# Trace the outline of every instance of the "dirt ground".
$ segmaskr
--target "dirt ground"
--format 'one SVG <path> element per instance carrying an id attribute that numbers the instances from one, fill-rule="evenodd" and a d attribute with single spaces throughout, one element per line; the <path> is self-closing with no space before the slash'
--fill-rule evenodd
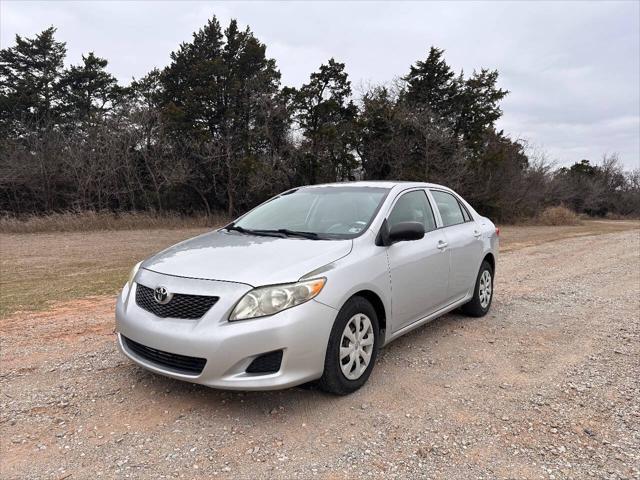
<path id="1" fill-rule="evenodd" d="M 4 479 L 167 478 L 380 478 L 487 479 L 640 478 L 640 229 L 609 222 L 577 227 L 509 227 L 502 229 L 504 248 L 498 262 L 494 302 L 489 316 L 474 320 L 453 312 L 385 347 L 367 385 L 348 397 L 334 397 L 310 388 L 254 393 L 223 392 L 164 378 L 138 368 L 115 351 L 112 294 L 50 304 L 39 300 L 37 290 L 20 301 L 26 312 L 6 314 L 0 321 L 0 477 Z M 75 266 L 85 261 L 87 270 L 112 262 L 125 273 L 132 256 L 146 254 L 141 247 L 125 247 L 132 237 L 158 246 L 194 232 L 145 234 L 132 232 L 100 233 L 99 254 L 81 253 L 83 243 L 73 235 L 2 236 L 3 283 L 19 277 L 28 290 L 34 278 L 73 284 Z M 54 284 L 51 295 L 64 301 L 67 290 Z M 122 280 L 104 280 L 106 291 Z M 59 258 L 59 263 L 48 264 L 46 258 Z"/>

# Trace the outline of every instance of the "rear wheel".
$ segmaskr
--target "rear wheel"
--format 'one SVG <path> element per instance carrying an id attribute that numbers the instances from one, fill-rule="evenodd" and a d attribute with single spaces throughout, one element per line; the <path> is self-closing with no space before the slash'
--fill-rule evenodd
<path id="1" fill-rule="evenodd" d="M 481 266 L 480 270 L 478 274 L 475 286 L 473 299 L 462 307 L 462 311 L 468 315 L 476 317 L 480 317 L 486 315 L 490 308 L 493 295 L 493 270 L 489 262 L 484 261 Z"/>
<path id="2" fill-rule="evenodd" d="M 331 332 L 325 359 L 324 373 L 318 384 L 325 391 L 340 395 L 348 394 L 358 389 L 366 382 L 372 371 L 377 354 L 379 331 L 377 315 L 371 303 L 362 297 L 352 297 L 342 308 L 339 312 Z"/>

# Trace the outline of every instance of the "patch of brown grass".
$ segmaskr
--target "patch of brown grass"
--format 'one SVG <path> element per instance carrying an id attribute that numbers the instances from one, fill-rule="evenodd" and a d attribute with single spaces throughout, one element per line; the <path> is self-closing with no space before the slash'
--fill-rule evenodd
<path id="1" fill-rule="evenodd" d="M 58 302 L 76 301 L 88 297 L 113 297 L 121 289 L 132 266 L 139 261 L 173 244 L 206 232 L 225 223 L 205 228 L 144 229 L 42 233 L 32 234 L 0 233 L 0 319 L 18 311 L 48 310 Z M 547 227 L 543 226 L 501 226 L 500 241 L 502 251 L 508 251 L 566 238 L 612 233 L 632 229 L 640 229 L 640 221 L 587 220 L 578 226 Z"/>
<path id="2" fill-rule="evenodd" d="M 17 311 L 46 310 L 57 302 L 71 301 L 91 296 L 115 296 L 127 280 L 127 275 L 134 264 L 167 247 L 213 229 L 208 227 L 181 229 L 138 229 L 126 230 L 40 233 L 30 234 L 0 233 L 0 318 Z"/>
<path id="3" fill-rule="evenodd" d="M 209 216 L 186 216 L 175 214 L 161 214 L 145 212 L 126 212 L 120 213 L 92 211 L 54 213 L 47 215 L 33 215 L 22 218 L 11 216 L 0 216 L 0 233 L 36 233 L 57 232 L 108 231 L 145 229 L 172 229 L 203 228 L 217 226 L 226 223 L 227 219 L 223 214 L 216 214 Z"/>
<path id="4" fill-rule="evenodd" d="M 640 217 L 633 215 L 624 215 L 612 212 L 608 212 L 605 218 L 609 220 L 636 220 L 640 219 Z"/>
<path id="5" fill-rule="evenodd" d="M 535 225 L 531 224 L 523 225 L 505 225 L 500 227 L 500 251 L 505 252 L 517 250 L 527 247 L 569 238 L 574 238 L 595 235 L 608 234 L 636 229 L 640 229 L 640 221 L 633 221 L 593 220 L 587 219 L 578 225 L 551 226 Z"/>
<path id="6" fill-rule="evenodd" d="M 547 207 L 534 219 L 533 223 L 538 225 L 553 226 L 579 225 L 582 223 L 578 215 L 573 211 L 564 206 L 559 206 Z"/>

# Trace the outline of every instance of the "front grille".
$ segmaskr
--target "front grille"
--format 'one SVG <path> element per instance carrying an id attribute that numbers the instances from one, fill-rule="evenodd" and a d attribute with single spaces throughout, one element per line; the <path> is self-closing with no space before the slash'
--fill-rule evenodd
<path id="1" fill-rule="evenodd" d="M 283 350 L 276 351 L 261 355 L 255 358 L 247 368 L 246 373 L 274 373 L 280 370 L 283 354 Z"/>
<path id="2" fill-rule="evenodd" d="M 123 336 L 122 338 L 126 347 L 138 356 L 160 366 L 169 368 L 179 373 L 183 373 L 191 375 L 197 375 L 201 373 L 206 363 L 206 359 L 202 358 L 186 356 L 162 351 L 140 344 Z"/>
<path id="3" fill-rule="evenodd" d="M 136 302 L 138 306 L 150 312 L 159 317 L 164 318 L 197 319 L 202 317 L 217 301 L 220 297 L 212 296 L 191 295 L 183 294 L 174 294 L 171 300 L 165 304 L 161 304 L 156 301 L 154 297 L 154 289 L 138 284 L 136 288 Z"/>

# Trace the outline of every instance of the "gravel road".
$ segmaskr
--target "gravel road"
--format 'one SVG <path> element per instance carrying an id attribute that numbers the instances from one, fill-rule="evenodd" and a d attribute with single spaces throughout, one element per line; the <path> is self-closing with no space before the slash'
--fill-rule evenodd
<path id="1" fill-rule="evenodd" d="M 0 476 L 4 479 L 169 478 L 313 478 L 554 479 L 575 478 L 640 479 L 640 236 L 634 231 L 561 240 L 511 251 L 500 256 L 492 312 L 479 320 L 452 313 L 402 338 L 385 348 L 366 387 L 348 397 L 334 397 L 306 387 L 277 392 L 237 393 L 218 391 L 157 376 L 138 368 L 116 352 L 113 334 L 113 298 L 98 297 L 62 304 L 47 312 L 13 315 L 0 321 L 2 344 L 0 355 Z"/>

